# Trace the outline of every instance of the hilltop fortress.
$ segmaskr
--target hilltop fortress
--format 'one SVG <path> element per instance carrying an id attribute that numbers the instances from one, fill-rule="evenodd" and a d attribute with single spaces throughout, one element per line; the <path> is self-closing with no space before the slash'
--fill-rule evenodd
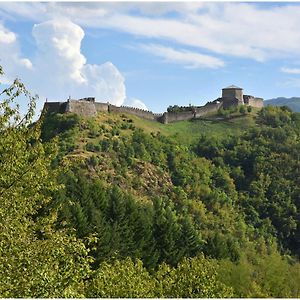
<path id="1" fill-rule="evenodd" d="M 179 111 L 173 112 L 165 112 L 161 114 L 157 114 L 146 110 L 125 106 L 116 106 L 108 102 L 106 103 L 96 102 L 95 98 L 90 97 L 76 100 L 70 99 L 64 102 L 45 102 L 43 111 L 47 113 L 65 113 L 70 112 L 87 117 L 92 117 L 96 116 L 98 112 L 109 112 L 127 113 L 135 115 L 148 120 L 157 121 L 165 124 L 185 120 L 189 120 L 206 116 L 212 113 L 217 112 L 220 108 L 227 109 L 233 106 L 245 105 L 259 108 L 263 107 L 263 99 L 243 94 L 243 89 L 233 85 L 222 89 L 222 97 L 219 98 L 211 102 L 207 102 L 204 106 L 199 106 L 181 107 Z"/>

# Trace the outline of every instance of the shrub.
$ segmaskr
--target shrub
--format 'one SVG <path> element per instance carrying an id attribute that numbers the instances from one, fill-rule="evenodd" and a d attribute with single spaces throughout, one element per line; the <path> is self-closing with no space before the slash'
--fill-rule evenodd
<path id="1" fill-rule="evenodd" d="M 245 115 L 246 114 L 246 110 L 245 106 L 240 106 L 239 109 L 240 114 Z"/>

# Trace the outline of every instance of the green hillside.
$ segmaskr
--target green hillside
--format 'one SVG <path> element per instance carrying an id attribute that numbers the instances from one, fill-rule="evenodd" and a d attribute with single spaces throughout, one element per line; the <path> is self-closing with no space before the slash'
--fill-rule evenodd
<path id="1" fill-rule="evenodd" d="M 60 155 L 58 161 L 69 159 L 72 166 L 62 181 L 66 186 L 66 192 L 60 196 L 66 204 L 71 201 L 72 205 L 64 205 L 59 218 L 76 227 L 79 239 L 97 233 L 98 241 L 93 256 L 99 264 L 113 255 L 120 259 L 124 257 L 139 258 L 147 269 L 157 268 L 163 262 L 175 267 L 185 257 L 193 257 L 200 253 L 217 260 L 224 268 L 219 269 L 221 283 L 234 288 L 233 295 L 238 297 L 272 295 L 285 295 L 279 290 L 267 290 L 259 283 L 270 279 L 251 277 L 256 272 L 263 272 L 252 260 L 253 253 L 265 257 L 258 263 L 264 265 L 264 261 L 282 259 L 278 251 L 298 256 L 297 237 L 297 193 L 295 194 L 295 177 L 288 170 L 295 168 L 299 161 L 292 154 L 296 146 L 294 136 L 299 134 L 299 117 L 284 109 L 270 107 L 244 115 L 236 111 L 224 120 L 215 115 L 209 120 L 184 121 L 166 125 L 125 114 L 103 113 L 94 118 L 87 119 L 72 115 L 51 115 L 43 123 L 44 140 L 48 139 L 55 133 L 59 134 Z M 227 271 L 234 268 L 237 262 L 239 268 L 250 268 L 254 273 L 248 274 L 250 287 L 235 286 L 236 282 Z M 101 195 L 105 202 L 98 203 L 94 195 Z M 260 251 L 266 247 L 268 255 Z M 260 286 L 258 291 L 254 290 L 256 285 Z"/>
<path id="2" fill-rule="evenodd" d="M 230 118 L 222 119 L 218 116 L 212 116 L 210 120 L 199 120 L 184 121 L 168 124 L 145 120 L 130 114 L 106 113 L 99 113 L 96 118 L 83 118 L 73 114 L 53 114 L 45 119 L 42 127 L 44 140 L 46 141 L 58 134 L 60 149 L 60 160 L 64 157 L 70 159 L 74 165 L 83 163 L 87 164 L 86 175 L 104 180 L 106 184 L 116 184 L 131 193 L 149 200 L 149 195 L 159 194 L 163 195 L 166 189 L 172 189 L 172 174 L 166 172 L 168 152 L 179 151 L 181 156 L 187 156 L 194 160 L 194 155 L 190 148 L 195 146 L 201 137 L 208 137 L 213 140 L 227 140 L 231 137 L 241 136 L 247 130 L 256 126 L 256 111 L 246 115 L 234 112 Z M 116 160 L 120 163 L 117 168 Z M 93 169 L 88 166 L 94 164 Z M 153 158 L 156 152 L 158 157 Z M 150 144 L 144 146 L 144 142 Z M 85 169 L 81 167 L 81 172 Z"/>
<path id="3" fill-rule="evenodd" d="M 185 144 L 190 144 L 204 134 L 209 134 L 215 137 L 219 137 L 238 134 L 242 133 L 246 129 L 256 124 L 254 115 L 240 116 L 240 115 L 234 118 L 226 120 L 216 117 L 211 120 L 200 119 L 196 120 L 186 121 L 182 121 L 174 123 L 166 124 L 161 124 L 157 122 L 148 121 L 134 116 L 130 116 L 134 122 L 137 127 L 143 129 L 144 131 L 149 133 L 154 132 L 158 132 L 169 137 L 173 137 Z"/>
<path id="4" fill-rule="evenodd" d="M 101 133 L 97 132 L 97 137 L 93 136 L 90 138 L 89 129 L 84 130 L 80 130 L 80 137 L 97 141 L 105 136 L 105 130 L 112 129 L 114 128 L 122 131 L 122 135 L 127 136 L 132 133 L 132 127 L 141 129 L 148 134 L 155 134 L 159 133 L 163 135 L 186 145 L 189 145 L 198 140 L 203 135 L 209 134 L 210 136 L 219 138 L 226 137 L 230 135 L 238 135 L 251 127 L 256 125 L 255 121 L 257 112 L 255 109 L 253 112 L 243 115 L 237 112 L 232 113 L 227 119 L 217 115 L 206 118 L 187 121 L 182 121 L 168 124 L 164 124 L 154 121 L 146 120 L 130 114 L 108 113 L 98 113 L 97 118 L 88 119 L 75 116 L 73 117 L 79 122 L 86 123 L 92 126 L 100 128 Z M 55 125 L 51 124 L 47 133 L 47 134 L 51 135 L 57 128 L 54 129 Z M 64 119 L 63 115 L 58 115 L 54 122 L 57 120 Z"/>

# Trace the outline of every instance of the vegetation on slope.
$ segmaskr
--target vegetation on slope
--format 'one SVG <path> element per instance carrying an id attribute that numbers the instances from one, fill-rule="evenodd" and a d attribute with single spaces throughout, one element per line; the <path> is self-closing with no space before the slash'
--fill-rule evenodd
<path id="1" fill-rule="evenodd" d="M 286 270 L 294 269 L 298 254 L 298 204 L 297 177 L 293 172 L 298 166 L 299 116 L 285 108 L 267 107 L 255 115 L 248 115 L 224 121 L 219 120 L 213 121 L 201 120 L 164 125 L 127 115 L 103 114 L 94 119 L 80 119 L 74 115 L 54 115 L 46 120 L 44 128 L 49 128 L 51 122 L 59 127 L 59 118 L 72 123 L 72 128 L 62 133 L 63 158 L 69 157 L 72 162 L 72 171 L 64 175 L 66 188 L 61 201 L 66 204 L 61 212 L 60 221 L 67 220 L 68 226 L 77 228 L 77 233 L 80 238 L 93 234 L 98 238 L 93 254 L 99 264 L 112 257 L 121 259 L 129 257 L 142 260 L 148 270 L 155 269 L 163 262 L 175 266 L 185 257 L 193 257 L 202 253 L 224 264 L 220 279 L 232 286 L 236 286 L 234 295 L 239 297 L 256 296 L 292 295 L 296 291 L 290 288 L 273 291 L 274 286 L 266 288 L 263 282 L 268 279 L 258 277 L 265 260 L 276 264 L 278 259 Z M 244 271 L 249 269 L 247 286 L 236 282 L 228 274 L 226 269 Z M 222 127 L 232 128 L 229 135 L 222 132 Z M 198 136 L 191 134 L 192 128 L 199 130 Z M 73 138 L 72 145 L 66 146 L 69 136 Z M 289 286 L 287 274 L 282 284 Z M 182 141 L 181 136 L 192 136 Z M 263 257 L 263 261 L 257 260 L 257 256 Z"/>
<path id="2" fill-rule="evenodd" d="M 22 120 L 12 100 L 26 89 L 16 81 L 13 86 L 2 93 L 0 128 L 1 136 L 0 217 L 0 261 L 0 296 L 5 297 L 241 297 L 299 297 L 300 274 L 299 253 L 299 158 L 300 116 L 285 108 L 266 107 L 255 116 L 248 115 L 227 120 L 184 122 L 166 125 L 149 122 L 127 115 L 100 114 L 96 119 L 82 119 L 72 114 L 46 116 L 33 125 L 31 120 L 35 102 L 32 98 L 29 114 Z"/>

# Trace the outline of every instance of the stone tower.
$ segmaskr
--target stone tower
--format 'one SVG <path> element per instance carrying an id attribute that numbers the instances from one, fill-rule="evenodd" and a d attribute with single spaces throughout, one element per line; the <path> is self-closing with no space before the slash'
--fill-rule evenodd
<path id="1" fill-rule="evenodd" d="M 222 99 L 224 108 L 225 108 L 236 105 L 242 105 L 244 104 L 243 95 L 243 89 L 239 87 L 232 85 L 222 89 Z"/>

